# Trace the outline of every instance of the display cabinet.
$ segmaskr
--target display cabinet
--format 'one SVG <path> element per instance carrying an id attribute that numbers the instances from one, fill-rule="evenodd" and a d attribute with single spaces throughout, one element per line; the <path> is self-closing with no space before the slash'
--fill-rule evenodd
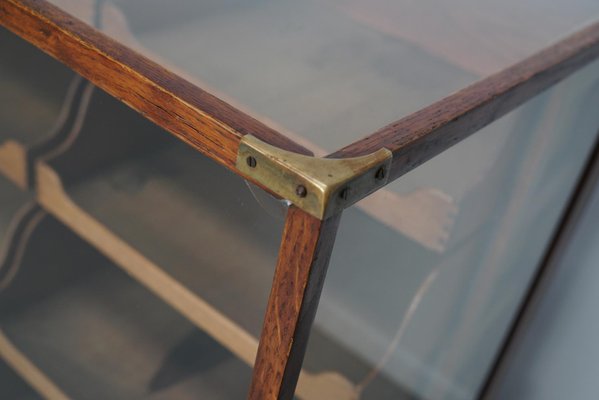
<path id="1" fill-rule="evenodd" d="M 0 398 L 18 399 L 188 399 L 453 399 L 498 398 L 518 332 L 544 277 L 578 223 L 580 212 L 597 182 L 599 113 L 599 2 L 460 1 L 254 0 L 172 0 L 0 0 L 0 241 Z"/>

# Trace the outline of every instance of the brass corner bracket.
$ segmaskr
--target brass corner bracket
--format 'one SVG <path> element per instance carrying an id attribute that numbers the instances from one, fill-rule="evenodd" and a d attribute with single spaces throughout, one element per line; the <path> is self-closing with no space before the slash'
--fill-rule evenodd
<path id="1" fill-rule="evenodd" d="M 246 135 L 241 140 L 237 157 L 236 166 L 239 171 L 310 214 L 320 219 L 325 219 L 343 210 L 386 184 L 393 154 L 384 148 L 365 156 L 341 159 L 316 158 L 279 149 L 262 141 L 251 135 Z"/>

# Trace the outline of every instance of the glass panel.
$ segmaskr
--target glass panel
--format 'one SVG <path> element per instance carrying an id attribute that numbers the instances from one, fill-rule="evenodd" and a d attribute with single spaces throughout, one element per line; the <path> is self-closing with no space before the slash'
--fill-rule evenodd
<path id="1" fill-rule="evenodd" d="M 334 370 L 347 378 L 364 399 L 470 399 L 474 397 L 542 254 L 579 174 L 599 128 L 599 114 L 594 111 L 599 101 L 599 63 L 598 61 L 392 184 L 394 191 L 383 191 L 365 200 L 361 206 L 349 209 L 344 214 L 308 352 L 305 367 L 311 371 Z M 317 347 L 322 337 L 355 360 L 336 370 Z"/>
<path id="2" fill-rule="evenodd" d="M 17 273 L 10 286 L 1 293 L 0 316 L 0 350 L 4 358 L 21 374 L 34 384 L 45 398 L 60 398 L 49 394 L 53 390 L 75 399 L 192 398 L 239 399 L 245 395 L 251 375 L 251 369 L 186 319 L 132 279 L 52 217 L 45 214 L 35 225 L 20 259 Z M 34 376 L 34 368 L 43 376 Z M 9 370 L 0 379 L 8 379 Z"/>
<path id="3" fill-rule="evenodd" d="M 246 184 L 244 180 L 173 137 L 105 93 L 95 89 L 89 98 L 85 120 L 79 132 L 38 165 L 38 190 L 41 203 L 60 219 L 134 275 L 162 291 L 167 281 L 154 282 L 146 270 L 163 271 L 215 307 L 255 336 L 259 334 L 275 265 L 284 221 L 284 206 L 275 201 L 264 203 L 269 198 Z M 181 302 L 182 313 L 195 314 L 186 307 L 188 302 L 168 293 L 161 293 L 172 301 Z"/>
<path id="4" fill-rule="evenodd" d="M 69 108 L 77 94 L 77 89 L 82 79 L 64 66 L 0 26 L 0 48 L 3 54 L 11 55 L 0 59 L 0 172 L 22 187 L 31 185 L 28 161 L 41 151 L 49 141 L 58 140 L 66 133 L 62 129 L 67 121 Z"/>
<path id="5" fill-rule="evenodd" d="M 34 143 L 49 134 L 56 121 L 65 98 L 71 79 L 75 76 L 73 72 L 15 35 L 0 27 L 0 47 L 5 55 L 10 53 L 10 57 L 3 57 L 0 61 L 0 119 L 2 123 L 2 129 L 0 133 L 0 144 L 4 141 L 10 139 L 16 139 L 25 144 Z"/>
<path id="6" fill-rule="evenodd" d="M 599 187 L 596 187 L 586 209 L 559 262 L 552 271 L 549 282 L 543 289 L 543 296 L 534 313 L 523 325 L 523 333 L 510 353 L 511 357 L 508 364 L 507 374 L 498 379 L 496 398 L 524 398 L 532 400 L 548 400 L 570 398 L 594 398 L 599 389 L 597 379 L 599 373 L 597 337 L 599 336 L 599 319 L 596 311 L 599 276 L 599 230 L 596 225 L 599 218 Z"/>
<path id="7" fill-rule="evenodd" d="M 12 371 L 9 366 L 0 360 L 0 397 L 7 399 L 32 400 L 43 399 L 33 391 L 21 377 Z"/>
<path id="8" fill-rule="evenodd" d="M 77 399 L 185 398 L 238 399 L 246 396 L 275 264 L 286 210 L 285 205 L 267 196 L 231 172 L 208 159 L 89 83 L 81 80 L 58 136 L 44 142 L 43 150 L 31 155 L 31 171 L 35 176 L 35 191 L 19 187 L 7 178 L 15 165 L 0 170 L 0 357 L 10 368 L 0 368 L 0 395 L 3 399 L 4 381 L 16 382 L 14 390 L 20 390 L 13 375 L 21 376 L 47 398 L 60 398 L 60 392 Z M 0 116 L 0 132 L 29 116 L 19 111 Z M 21 61 L 40 87 L 54 87 L 45 80 L 59 80 L 59 75 L 37 76 L 25 58 Z M 2 75 L 7 83 L 15 83 L 14 96 L 24 95 L 28 80 Z M 26 96 L 33 104 L 44 99 L 35 86 Z M 26 142 L 27 132 L 14 130 L 13 140 Z M 12 160 L 17 153 L 11 146 L 4 153 Z"/>
<path id="9" fill-rule="evenodd" d="M 331 152 L 478 79 L 521 59 L 599 15 L 599 3 L 594 0 L 557 1 L 525 0 L 493 1 L 463 0 L 448 2 L 440 0 L 310 0 L 304 1 L 282 0 L 172 0 L 167 3 L 156 0 L 116 0 L 100 2 L 102 29 L 110 36 L 135 48 L 166 67 L 178 71 L 200 86 L 216 94 L 309 147 L 317 154 Z M 50 0 L 81 19 L 93 20 L 94 2 L 90 0 Z"/>

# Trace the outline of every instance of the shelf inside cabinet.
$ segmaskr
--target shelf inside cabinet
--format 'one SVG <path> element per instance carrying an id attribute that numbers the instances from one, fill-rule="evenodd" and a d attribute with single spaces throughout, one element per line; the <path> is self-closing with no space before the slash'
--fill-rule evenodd
<path id="1" fill-rule="evenodd" d="M 10 57 L 4 57 L 0 63 L 0 138 L 0 172 L 7 176 L 22 188 L 30 185 L 30 160 L 61 140 L 65 133 L 64 128 L 68 124 L 72 109 L 84 80 L 67 68 L 22 39 L 0 27 L 0 44 L 3 54 L 10 54 Z"/>
<path id="2" fill-rule="evenodd" d="M 244 181 L 173 138 L 99 90 L 92 98 L 89 115 L 79 134 L 64 151 L 38 164 L 38 189 L 40 203 L 55 216 L 149 289 L 249 365 L 253 364 L 276 259 L 285 209 L 277 200 L 253 192 Z M 339 399 L 352 399 L 353 384 L 333 369 L 316 374 L 303 370 L 298 387 L 298 397 L 306 399 L 320 399 L 332 394 Z M 332 355 L 337 352 L 339 359 L 351 359 L 360 372 L 369 367 L 345 349 L 323 339 Z M 349 369 L 340 363 L 335 369 L 342 371 Z"/>
<path id="3" fill-rule="evenodd" d="M 236 399 L 243 397 L 249 384 L 251 369 L 136 282 L 55 219 L 47 216 L 39 225 L 29 241 L 19 272 L 12 285 L 0 295 L 0 324 L 2 331 L 2 349 L 6 349 L 8 343 L 44 374 L 67 398 L 90 399 L 170 398 L 175 399 L 195 398 Z M 20 373 L 30 374 L 29 368 Z"/>

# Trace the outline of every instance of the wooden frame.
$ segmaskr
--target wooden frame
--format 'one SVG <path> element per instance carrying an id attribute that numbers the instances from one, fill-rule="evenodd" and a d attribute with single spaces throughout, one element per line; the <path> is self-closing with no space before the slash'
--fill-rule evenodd
<path id="1" fill-rule="evenodd" d="M 253 180 L 236 168 L 237 150 L 243 136 L 250 134 L 271 145 L 301 154 L 312 155 L 310 151 L 290 138 L 187 81 L 183 78 L 90 27 L 43 0 L 0 0 L 0 24 L 64 63 L 93 83 L 208 157 L 247 179 Z M 393 181 L 499 118 L 599 57 L 599 23 L 595 23 L 531 57 L 379 130 L 370 135 L 327 156 L 331 158 L 345 158 L 369 154 L 384 147 L 393 153 L 389 182 Z M 256 357 L 249 399 L 292 399 L 295 390 L 309 334 L 317 307 L 341 214 L 322 221 L 291 205 L 288 211 L 278 260 Z M 103 242 L 97 238 L 100 229 L 71 208 L 53 209 L 57 204 L 67 202 L 47 184 L 55 178 L 42 164 L 37 171 L 43 179 L 40 198 L 42 204 L 90 241 L 99 240 L 98 249 L 113 239 L 105 232 Z M 130 273 L 158 292 L 166 280 L 161 277 L 154 281 L 146 275 L 148 268 L 131 267 Z M 162 295 L 164 299 L 185 314 L 183 300 Z M 253 355 L 249 345 L 237 351 L 246 361 Z M 234 327 L 208 324 L 203 327 L 210 331 Z M 563 232 L 559 231 L 553 241 L 556 247 Z M 336 391 L 324 394 L 324 398 L 336 398 Z M 83 232 L 80 221 L 93 229 Z M 317 387 L 315 378 L 303 376 Z M 122 249 L 122 254 L 133 254 L 128 249 Z M 203 310 L 209 315 L 213 310 L 208 307 Z M 560 225 L 565 226 L 569 213 Z M 148 264 L 142 260 L 134 265 Z M 59 181 L 53 188 L 60 188 Z M 202 308 L 196 304 L 194 310 Z"/>
<path id="2" fill-rule="evenodd" d="M 322 221 L 293 206 L 288 210 L 280 251 L 268 304 L 255 364 L 249 398 L 253 400 L 264 399 L 289 399 L 293 398 L 311 328 L 316 312 L 341 215 Z M 322 393 L 323 398 L 338 398 L 338 393 Z"/>

